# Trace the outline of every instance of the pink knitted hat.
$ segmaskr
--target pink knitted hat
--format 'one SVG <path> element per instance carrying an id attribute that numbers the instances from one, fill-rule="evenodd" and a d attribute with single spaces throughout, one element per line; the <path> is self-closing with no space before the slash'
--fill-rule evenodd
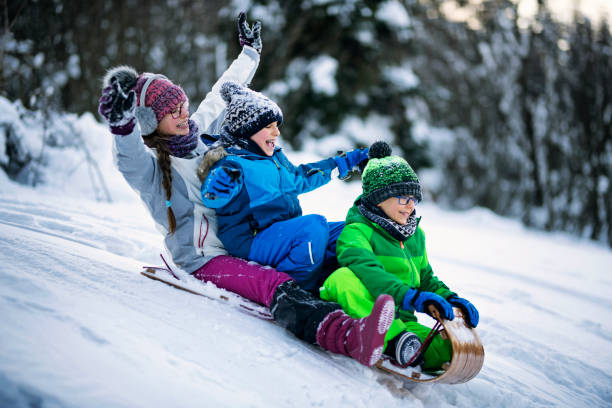
<path id="1" fill-rule="evenodd" d="M 166 114 L 170 113 L 181 103 L 187 100 L 186 94 L 180 86 L 174 84 L 169 80 L 161 78 L 155 78 L 150 84 L 146 90 L 145 101 L 145 106 L 152 108 L 156 116 L 158 124 Z M 134 87 L 139 104 L 141 91 L 148 77 L 154 74 L 147 73 L 139 75 L 135 88 Z"/>

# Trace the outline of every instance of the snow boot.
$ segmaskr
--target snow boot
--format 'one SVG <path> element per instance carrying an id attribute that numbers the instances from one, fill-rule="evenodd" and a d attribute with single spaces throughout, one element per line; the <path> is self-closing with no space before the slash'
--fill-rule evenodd
<path id="1" fill-rule="evenodd" d="M 395 312 L 395 304 L 393 298 L 388 295 L 380 295 L 376 300 L 370 315 L 360 319 L 353 319 L 341 310 L 334 311 L 328 315 L 321 321 L 316 334 L 316 341 L 322 348 L 332 352 L 352 357 L 360 363 L 367 366 L 372 366 L 381 358 L 384 345 L 385 336 L 394 318 Z"/>
<path id="2" fill-rule="evenodd" d="M 333 312 L 341 309 L 339 304 L 332 302 L 328 302 L 315 297 L 311 293 L 304 290 L 293 280 L 288 280 L 277 286 L 270 306 L 270 310 L 274 319 L 277 323 L 291 332 L 298 338 L 306 341 L 311 344 L 316 344 L 316 332 L 322 320 L 328 315 Z"/>
<path id="3" fill-rule="evenodd" d="M 393 364 L 402 367 L 409 367 L 407 366 L 415 367 L 421 363 L 422 359 L 422 355 L 416 356 L 417 353 L 422 344 L 418 336 L 412 332 L 404 331 L 389 341 L 384 354 L 390 356 Z"/>

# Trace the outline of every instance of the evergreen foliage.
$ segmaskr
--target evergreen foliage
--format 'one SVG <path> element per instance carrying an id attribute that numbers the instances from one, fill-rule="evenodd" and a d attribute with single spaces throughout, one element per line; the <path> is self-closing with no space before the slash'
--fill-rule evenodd
<path id="1" fill-rule="evenodd" d="M 539 1 L 539 10 L 527 26 L 520 21 L 516 3 L 510 0 L 485 0 L 473 3 L 468 0 L 326 0 L 259 0 L 249 2 L 249 20 L 262 19 L 263 51 L 261 64 L 252 86 L 277 100 L 285 115 L 283 138 L 298 149 L 304 141 L 346 132 L 356 147 L 363 147 L 390 130 L 395 153 L 404 156 L 417 171 L 432 165 L 442 172 L 442 182 L 430 192 L 439 200 L 458 209 L 481 205 L 504 215 L 519 217 L 527 224 L 550 230 L 563 230 L 612 243 L 612 38 L 606 21 L 593 23 L 577 13 L 572 23 L 562 23 L 554 19 L 545 1 Z M 121 64 L 133 65 L 139 71 L 163 72 L 182 86 L 194 102 L 202 99 L 220 72 L 239 51 L 234 20 L 239 10 L 225 1 L 149 0 L 114 0 L 85 3 L 54 0 L 11 2 L 2 2 L 2 44 L 0 48 L 0 94 L 11 100 L 21 100 L 26 109 L 95 112 L 100 91 L 100 79 L 109 67 Z M 428 139 L 415 136 L 415 122 L 450 131 L 452 137 L 442 150 L 432 150 Z M 381 134 L 348 133 L 347 120 L 379 120 Z M 449 6 L 472 12 L 465 21 L 451 21 L 447 11 Z M 5 151 L 18 151 L 16 142 L 7 129 Z M 10 163 L 26 167 L 26 151 Z"/>

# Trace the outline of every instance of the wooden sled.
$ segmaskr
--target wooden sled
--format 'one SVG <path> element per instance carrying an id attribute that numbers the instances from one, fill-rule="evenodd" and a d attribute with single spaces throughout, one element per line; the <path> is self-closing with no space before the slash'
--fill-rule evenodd
<path id="1" fill-rule="evenodd" d="M 417 368 L 402 368 L 395 366 L 388 360 L 381 360 L 376 364 L 377 368 L 410 381 L 424 383 L 433 382 L 449 384 L 457 384 L 464 383 L 475 377 L 480 371 L 484 362 L 484 347 L 476 331 L 466 325 L 462 311 L 458 308 L 453 308 L 455 317 L 452 321 L 441 319 L 438 310 L 430 305 L 430 311 L 433 317 L 441 323 L 443 329 L 439 334 L 446 339 L 450 339 L 453 352 L 451 362 L 445 364 L 440 372 L 432 373 L 423 373 Z"/>
<path id="2" fill-rule="evenodd" d="M 248 300 L 234 293 L 223 291 L 223 294 L 216 290 L 211 291 L 206 289 L 203 285 L 189 285 L 170 274 L 169 269 L 153 267 L 143 267 L 144 270 L 139 273 L 150 279 L 162 282 L 174 288 L 196 295 L 201 296 L 228 304 L 237 308 L 241 311 L 264 320 L 273 320 L 271 313 L 263 306 Z"/>

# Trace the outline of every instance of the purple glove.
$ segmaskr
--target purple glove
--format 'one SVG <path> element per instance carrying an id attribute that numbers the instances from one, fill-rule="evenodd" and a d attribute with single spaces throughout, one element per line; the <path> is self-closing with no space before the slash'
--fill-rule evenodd
<path id="1" fill-rule="evenodd" d="M 108 122 L 112 133 L 118 135 L 126 135 L 131 133 L 136 123 L 135 116 L 136 98 L 133 90 L 126 94 L 121 88 L 116 78 L 112 78 L 110 86 L 103 89 L 102 94 L 99 100 L 99 104 L 98 111 Z"/>
<path id="2" fill-rule="evenodd" d="M 260 30 L 261 32 L 261 24 L 259 21 L 255 22 L 250 28 L 246 20 L 246 15 L 244 12 L 240 12 L 238 19 L 237 26 L 238 24 L 239 40 L 240 46 L 243 47 L 247 45 L 253 48 L 260 54 L 262 50 L 262 44 Z"/>
<path id="3" fill-rule="evenodd" d="M 369 148 L 365 148 L 363 149 L 358 149 L 342 154 L 338 156 L 334 157 L 336 163 L 339 171 L 339 178 L 343 179 L 347 178 L 350 171 L 357 169 L 357 168 L 361 162 L 368 160 L 368 156 Z"/>
<path id="4" fill-rule="evenodd" d="M 431 314 L 427 306 L 432 303 L 440 313 L 440 317 L 449 320 L 454 320 L 454 313 L 451 304 L 442 297 L 432 292 L 421 291 L 417 289 L 409 289 L 405 295 L 402 304 L 402 308 L 406 310 L 411 310 L 413 309 L 419 312 L 423 312 L 431 315 Z"/>

